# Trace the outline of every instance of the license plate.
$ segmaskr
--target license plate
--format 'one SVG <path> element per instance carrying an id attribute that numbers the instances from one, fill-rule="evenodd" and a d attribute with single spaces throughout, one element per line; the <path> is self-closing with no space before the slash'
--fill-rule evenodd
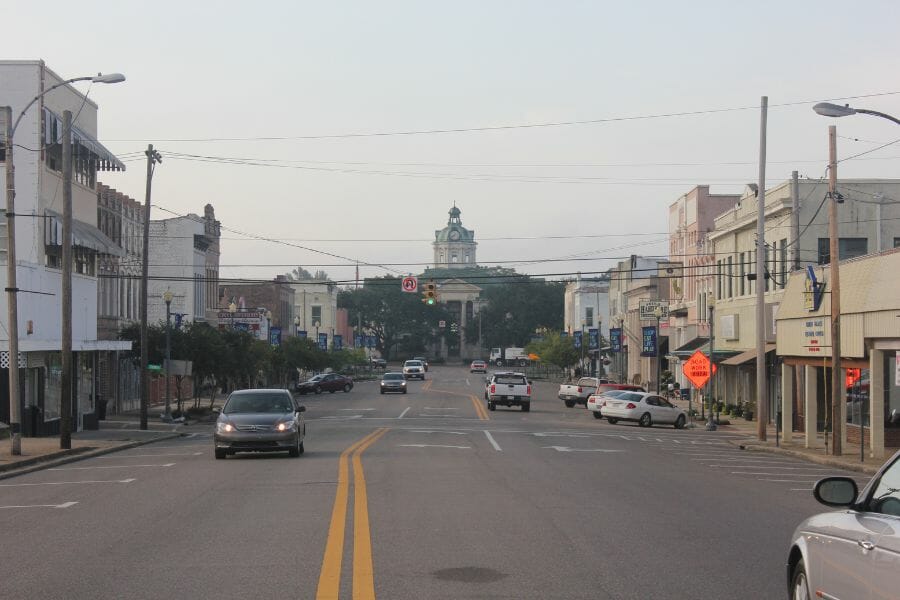
<path id="1" fill-rule="evenodd" d="M 506 396 L 505 399 L 508 400 L 513 400 L 514 398 L 514 396 Z"/>

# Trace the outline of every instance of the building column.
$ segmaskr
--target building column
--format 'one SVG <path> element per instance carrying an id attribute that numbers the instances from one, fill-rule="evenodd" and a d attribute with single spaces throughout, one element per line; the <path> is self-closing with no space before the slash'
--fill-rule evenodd
<path id="1" fill-rule="evenodd" d="M 792 409 L 794 401 L 794 378 L 795 368 L 794 366 L 782 363 L 781 392 L 781 441 L 784 443 L 790 443 L 792 439 Z"/>
<path id="2" fill-rule="evenodd" d="M 883 459 L 885 455 L 884 428 L 884 408 L 886 392 L 884 383 L 885 379 L 884 370 L 886 351 L 872 349 L 870 353 L 869 378 L 870 383 L 869 398 L 870 424 L 870 449 L 869 456 L 876 459 Z"/>
<path id="3" fill-rule="evenodd" d="M 806 382 L 804 398 L 805 448 L 812 448 L 816 446 L 817 430 L 817 378 L 816 367 L 806 365 L 804 368 L 806 372 Z"/>

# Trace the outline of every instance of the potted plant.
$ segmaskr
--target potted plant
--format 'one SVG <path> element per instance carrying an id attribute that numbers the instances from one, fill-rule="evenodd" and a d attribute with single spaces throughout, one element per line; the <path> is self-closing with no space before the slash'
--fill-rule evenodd
<path id="1" fill-rule="evenodd" d="M 740 404 L 732 405 L 732 409 L 731 414 L 736 417 L 738 417 L 742 416 L 743 412 L 743 408 Z"/>
<path id="2" fill-rule="evenodd" d="M 746 421 L 752 421 L 755 410 L 755 402 L 751 401 L 748 401 L 744 409 L 743 414 Z"/>

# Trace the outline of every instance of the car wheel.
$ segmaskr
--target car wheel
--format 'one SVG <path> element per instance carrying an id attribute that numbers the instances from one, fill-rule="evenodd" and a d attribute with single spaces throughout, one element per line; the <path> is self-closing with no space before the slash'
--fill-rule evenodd
<path id="1" fill-rule="evenodd" d="M 601 413 L 598 411 L 593 411 L 593 415 L 595 419 L 601 419 L 603 418 Z"/>
<path id="2" fill-rule="evenodd" d="M 618 419 L 616 418 L 609 418 L 608 416 L 607 420 L 609 423 L 615 425 L 618 421 Z"/>
<path id="3" fill-rule="evenodd" d="M 384 395 L 385 391 L 384 390 L 380 390 L 380 394 L 383 395 Z"/>
<path id="4" fill-rule="evenodd" d="M 794 568 L 793 574 L 791 580 L 791 596 L 792 600 L 807 600 L 811 598 L 803 559 L 801 559 Z"/>
<path id="5" fill-rule="evenodd" d="M 648 427 L 652 426 L 652 419 L 650 413 L 645 413 L 640 417 L 639 424 L 642 427 Z"/>
<path id="6" fill-rule="evenodd" d="M 674 426 L 676 429 L 680 429 L 684 428 L 686 420 L 684 416 L 685 415 L 679 415 L 675 422 Z"/>
<path id="7" fill-rule="evenodd" d="M 299 444 L 298 449 L 299 454 L 304 454 L 305 450 L 304 442 L 302 440 Z"/>
<path id="8" fill-rule="evenodd" d="M 351 388 L 350 384 L 345 384 L 344 388 L 343 386 L 343 390 L 346 394 L 347 393 L 351 390 Z"/>
<path id="9" fill-rule="evenodd" d="M 565 400 L 564 402 L 566 407 L 571 408 L 575 406 L 575 402 L 571 400 Z"/>
<path id="10" fill-rule="evenodd" d="M 530 402 L 527 402 L 522 404 L 522 412 L 530 412 Z"/>
<path id="11" fill-rule="evenodd" d="M 316 385 L 315 390 L 314 390 L 316 394 L 321 394 L 322 390 L 321 386 Z"/>
<path id="12" fill-rule="evenodd" d="M 489 401 L 488 404 L 488 409 L 491 411 L 495 411 L 496 407 L 495 403 Z"/>
<path id="13" fill-rule="evenodd" d="M 226 451 L 225 450 L 215 449 L 214 453 L 216 459 L 225 459 L 227 455 Z"/>
<path id="14" fill-rule="evenodd" d="M 406 388 L 405 390 L 404 388 L 402 391 L 403 394 L 406 394 L 407 392 Z"/>
<path id="15" fill-rule="evenodd" d="M 300 443 L 299 438 L 298 436 L 298 441 L 296 445 L 294 447 L 290 448 L 288 452 L 290 457 L 299 457 L 301 452 L 300 450 L 300 446 L 301 442 Z"/>
<path id="16" fill-rule="evenodd" d="M 503 365 L 503 360 L 501 359 L 497 359 L 495 363 L 497 367 L 502 367 Z"/>

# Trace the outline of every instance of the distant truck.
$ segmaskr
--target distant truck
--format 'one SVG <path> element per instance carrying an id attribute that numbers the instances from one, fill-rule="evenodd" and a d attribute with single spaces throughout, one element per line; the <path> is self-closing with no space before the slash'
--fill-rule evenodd
<path id="1" fill-rule="evenodd" d="M 485 397 L 489 411 L 494 411 L 497 405 L 509 407 L 514 406 L 520 406 L 523 412 L 530 412 L 530 406 L 532 387 L 523 373 L 505 372 L 496 372 L 489 378 L 485 390 Z"/>
<path id="2" fill-rule="evenodd" d="M 577 404 L 586 405 L 588 398 L 597 391 L 598 385 L 614 383 L 609 380 L 604 378 L 588 377 L 582 377 L 575 383 L 561 384 L 558 391 L 558 398 L 563 401 L 567 407 L 573 407 Z"/>
<path id="3" fill-rule="evenodd" d="M 498 367 L 511 366 L 526 366 L 529 361 L 529 357 L 524 348 L 513 347 L 507 348 L 491 348 L 490 363 Z"/>

